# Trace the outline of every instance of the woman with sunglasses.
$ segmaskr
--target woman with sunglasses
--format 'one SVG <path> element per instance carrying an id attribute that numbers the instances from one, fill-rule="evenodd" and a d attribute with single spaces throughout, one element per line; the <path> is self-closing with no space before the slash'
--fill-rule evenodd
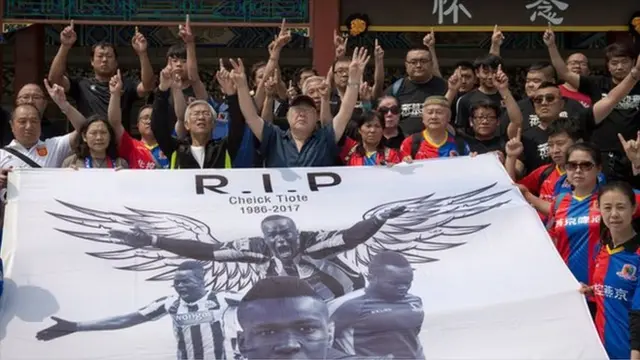
<path id="1" fill-rule="evenodd" d="M 381 97 L 378 101 L 377 111 L 384 116 L 385 125 L 383 131 L 383 142 L 387 147 L 399 150 L 402 143 L 405 137 L 398 125 L 399 125 L 401 110 L 398 99 L 393 96 L 388 95 Z"/>
<path id="2" fill-rule="evenodd" d="M 378 112 L 367 111 L 356 120 L 358 132 L 357 137 L 359 141 L 347 137 L 341 149 L 340 158 L 344 165 L 351 166 L 363 166 L 392 165 L 401 162 L 400 151 L 385 146 L 382 140 L 383 134 L 385 127 L 385 120 L 382 114 Z"/>
<path id="3" fill-rule="evenodd" d="M 601 214 L 598 205 L 598 190 L 605 180 L 601 177 L 602 161 L 601 151 L 594 145 L 589 143 L 576 143 L 567 150 L 565 165 L 566 175 L 559 179 L 558 183 L 566 181 L 571 185 L 568 191 L 559 193 L 551 204 L 547 226 L 558 251 L 570 270 L 579 282 L 589 284 L 589 274 L 593 274 L 594 266 L 595 250 L 600 238 L 600 222 Z M 592 312 L 595 308 L 595 304 L 590 301 L 589 305 Z"/>
<path id="4" fill-rule="evenodd" d="M 626 182 L 614 182 L 601 187 L 598 197 L 598 208 L 601 215 L 601 236 L 595 252 L 594 270 L 591 276 L 591 286 L 582 285 L 581 292 L 595 300 L 596 307 L 595 322 L 597 331 L 610 359 L 640 359 L 640 281 L 637 270 L 640 265 L 640 238 L 633 226 L 633 217 L 638 208 L 637 196 L 632 187 Z"/>

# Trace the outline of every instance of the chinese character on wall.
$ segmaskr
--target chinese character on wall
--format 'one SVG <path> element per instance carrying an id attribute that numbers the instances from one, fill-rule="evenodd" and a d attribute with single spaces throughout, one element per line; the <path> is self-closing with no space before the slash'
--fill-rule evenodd
<path id="1" fill-rule="evenodd" d="M 569 8 L 569 4 L 565 2 L 558 0 L 538 0 L 531 2 L 524 7 L 529 10 L 534 10 L 530 17 L 530 21 L 533 22 L 539 17 L 545 19 L 550 23 L 554 25 L 559 25 L 563 23 L 564 18 L 559 16 L 557 11 L 562 12 Z"/>
<path id="2" fill-rule="evenodd" d="M 466 7 L 458 0 L 434 0 L 434 2 L 432 14 L 437 14 L 438 18 L 438 24 L 444 24 L 444 16 L 452 16 L 452 23 L 457 25 L 459 18 L 459 12 L 461 12 L 470 19 L 472 18 L 472 15 Z"/>

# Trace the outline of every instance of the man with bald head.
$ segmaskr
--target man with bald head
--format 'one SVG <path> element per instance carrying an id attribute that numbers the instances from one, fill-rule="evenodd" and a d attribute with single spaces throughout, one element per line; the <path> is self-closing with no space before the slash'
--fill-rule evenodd
<path id="1" fill-rule="evenodd" d="M 573 53 L 566 59 L 567 68 L 569 72 L 583 76 L 589 76 L 590 74 L 589 62 L 587 57 L 581 53 Z M 581 103 L 585 108 L 591 107 L 592 103 L 591 99 L 588 95 L 581 93 L 574 87 L 568 83 L 564 83 L 559 88 L 563 97 L 575 100 Z"/>
<path id="2" fill-rule="evenodd" d="M 48 104 L 47 98 L 41 86 L 37 84 L 31 83 L 23 86 L 18 92 L 15 101 L 15 106 L 29 104 L 35 107 L 39 112 L 41 120 L 41 140 L 66 134 L 66 121 L 52 121 L 46 118 L 44 114 Z M 11 113 L 4 111 L 0 138 L 2 145 L 7 145 L 14 139 L 10 124 Z"/>

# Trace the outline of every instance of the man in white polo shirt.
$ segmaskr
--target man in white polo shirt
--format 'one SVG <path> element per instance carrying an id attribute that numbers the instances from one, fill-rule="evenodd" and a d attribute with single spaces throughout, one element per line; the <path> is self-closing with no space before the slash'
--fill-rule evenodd
<path id="1" fill-rule="evenodd" d="M 44 141 L 40 140 L 41 130 L 41 115 L 37 108 L 30 104 L 23 104 L 16 107 L 11 117 L 10 124 L 14 139 L 10 144 L 0 150 L 0 167 L 5 173 L 7 169 L 50 167 L 60 167 L 64 159 L 71 154 L 71 145 L 79 135 L 78 131 L 86 120 L 66 99 L 63 88 L 58 85 L 49 86 L 45 79 L 45 84 L 52 99 L 60 108 L 74 127 L 75 131 L 65 135 L 49 138 Z"/>

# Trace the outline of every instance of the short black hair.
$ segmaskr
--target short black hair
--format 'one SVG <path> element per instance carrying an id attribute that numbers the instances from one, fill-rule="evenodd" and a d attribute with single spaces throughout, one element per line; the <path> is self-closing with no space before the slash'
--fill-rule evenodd
<path id="1" fill-rule="evenodd" d="M 178 271 L 187 270 L 191 270 L 200 271 L 204 274 L 204 267 L 202 263 L 198 261 L 192 260 L 188 260 L 179 264 L 177 268 Z"/>
<path id="2" fill-rule="evenodd" d="M 261 226 L 270 221 L 287 220 L 295 224 L 295 222 L 289 217 L 282 215 L 274 214 L 276 215 L 270 215 L 264 218 L 261 223 Z"/>
<path id="3" fill-rule="evenodd" d="M 383 251 L 373 256 L 370 262 L 369 267 L 369 274 L 378 274 L 382 271 L 384 271 L 384 267 L 388 265 L 403 268 L 412 266 L 405 256 L 398 252 L 392 251 Z"/>
<path id="4" fill-rule="evenodd" d="M 461 62 L 457 62 L 454 66 L 454 69 L 460 68 L 474 70 L 474 66 L 472 62 L 468 61 L 459 61 Z"/>
<path id="5" fill-rule="evenodd" d="M 71 146 L 74 153 L 78 158 L 83 160 L 91 155 L 88 143 L 84 139 L 90 126 L 96 122 L 101 122 L 105 125 L 110 136 L 110 140 L 106 150 L 106 155 L 114 161 L 118 158 L 117 143 L 114 130 L 108 121 L 101 115 L 94 114 L 88 117 L 85 122 L 79 130 L 79 133 L 83 136 L 77 136 Z"/>
<path id="6" fill-rule="evenodd" d="M 308 67 L 302 67 L 304 68 L 300 68 L 295 74 L 295 80 L 297 84 L 300 80 L 303 73 L 311 72 L 315 76 L 319 76 L 319 73 L 315 69 Z"/>
<path id="7" fill-rule="evenodd" d="M 113 50 L 115 58 L 117 59 L 118 57 L 117 51 L 115 46 L 112 44 L 108 42 L 102 41 L 98 42 L 92 46 L 91 51 L 91 57 L 94 58 L 96 49 L 101 48 L 110 48 Z"/>
<path id="8" fill-rule="evenodd" d="M 555 88 L 559 90 L 559 86 L 555 83 L 551 82 L 544 81 L 546 82 L 542 82 L 538 88 L 539 91 L 539 89 L 550 88 Z"/>
<path id="9" fill-rule="evenodd" d="M 474 71 L 482 68 L 498 69 L 499 66 L 504 66 L 503 63 L 502 58 L 498 56 L 490 54 L 485 56 L 478 58 L 474 61 L 473 65 Z"/>
<path id="10" fill-rule="evenodd" d="M 32 104 L 30 103 L 26 103 L 28 104 L 22 104 L 15 107 L 11 113 L 10 121 L 13 121 L 15 117 L 15 115 L 18 109 L 22 107 L 29 107 L 33 109 L 37 112 L 39 120 L 40 119 L 41 119 L 40 113 L 38 109 Z"/>
<path id="11" fill-rule="evenodd" d="M 244 309 L 246 305 L 254 301 L 260 300 L 289 298 L 300 297 L 310 297 L 324 303 L 324 301 L 308 283 L 298 277 L 292 276 L 274 276 L 264 278 L 256 282 L 251 288 L 243 297 L 238 305 L 237 314 L 238 321 L 242 323 Z"/>
<path id="12" fill-rule="evenodd" d="M 547 129 L 547 133 L 548 137 L 563 134 L 567 134 L 574 142 L 578 142 L 579 140 L 584 139 L 585 135 L 583 130 L 579 123 L 575 119 L 569 118 L 562 118 L 562 117 L 550 123 Z"/>
<path id="13" fill-rule="evenodd" d="M 153 109 L 153 105 L 151 104 L 146 104 L 142 106 L 141 106 L 137 114 L 137 118 L 139 118 L 142 112 L 147 109 Z"/>
<path id="14" fill-rule="evenodd" d="M 636 57 L 636 55 L 631 44 L 625 42 L 623 43 L 617 42 L 607 46 L 605 49 L 605 53 L 606 61 L 609 62 L 612 58 L 617 57 L 624 57 L 631 58 L 633 61 Z"/>
<path id="15" fill-rule="evenodd" d="M 179 44 L 175 44 L 168 48 L 166 56 L 168 60 L 170 58 L 175 58 L 179 59 L 186 60 L 187 55 L 186 54 L 186 48 L 184 44 L 180 43 Z"/>
<path id="16" fill-rule="evenodd" d="M 555 69 L 551 63 L 547 61 L 541 61 L 533 64 L 528 68 L 527 72 L 530 72 L 535 71 L 545 73 L 546 75 L 551 77 L 553 81 L 557 83 L 558 77 L 557 78 L 557 73 Z"/>
<path id="17" fill-rule="evenodd" d="M 473 116 L 476 110 L 480 109 L 481 108 L 487 108 L 492 109 L 494 110 L 497 117 L 500 117 L 501 113 L 501 107 L 495 102 L 487 98 L 482 98 L 477 100 L 473 101 L 470 107 L 470 114 Z"/>

